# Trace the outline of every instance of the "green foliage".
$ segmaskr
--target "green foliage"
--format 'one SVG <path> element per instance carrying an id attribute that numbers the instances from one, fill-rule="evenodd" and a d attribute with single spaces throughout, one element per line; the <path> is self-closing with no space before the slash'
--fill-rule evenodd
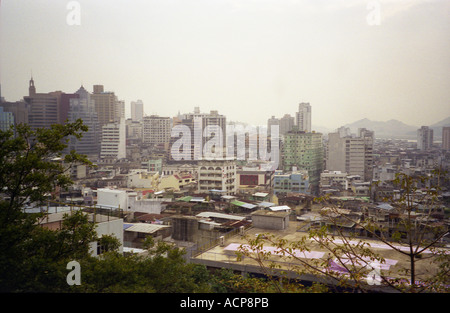
<path id="1" fill-rule="evenodd" d="M 46 229 L 42 229 L 38 224 L 39 220 L 44 215 L 26 213 L 23 208 L 28 205 L 42 205 L 51 193 L 57 188 L 67 188 L 71 183 L 70 177 L 66 173 L 72 163 L 91 164 L 86 158 L 72 151 L 61 160 L 62 152 L 66 147 L 68 135 L 80 138 L 87 129 L 79 119 L 78 121 L 64 125 L 53 125 L 47 129 L 31 130 L 28 125 L 19 125 L 8 131 L 0 131 L 0 248 L 2 252 L 0 256 L 0 287 L 1 291 L 46 290 L 43 286 L 52 281 L 52 273 L 58 272 L 52 267 L 67 256 L 74 256 L 87 250 L 85 244 L 89 239 L 90 230 L 79 226 L 84 223 L 81 216 L 75 215 L 66 221 L 61 232 L 56 233 Z M 65 246 L 68 242 L 72 243 L 71 247 Z"/>

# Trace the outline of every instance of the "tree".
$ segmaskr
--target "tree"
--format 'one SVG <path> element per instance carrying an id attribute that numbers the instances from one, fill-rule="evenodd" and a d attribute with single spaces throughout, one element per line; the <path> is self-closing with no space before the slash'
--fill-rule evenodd
<path id="1" fill-rule="evenodd" d="M 279 282 L 280 276 L 289 282 L 287 273 L 295 273 L 299 278 L 303 275 L 312 275 L 328 286 L 334 285 L 342 289 L 362 292 L 371 291 L 376 287 L 383 287 L 390 291 L 411 292 L 448 292 L 450 283 L 449 275 L 450 263 L 449 250 L 443 247 L 442 239 L 448 232 L 448 226 L 435 218 L 438 192 L 440 188 L 439 181 L 436 177 L 445 178 L 446 174 L 440 171 L 435 171 L 432 176 L 414 177 L 398 173 L 393 183 L 401 192 L 396 198 L 386 199 L 392 207 L 390 214 L 383 216 L 382 223 L 376 213 L 366 208 L 354 215 L 345 214 L 342 203 L 331 203 L 330 198 L 316 198 L 327 208 L 322 210 L 322 226 L 311 230 L 299 240 L 291 242 L 269 234 L 260 235 L 256 238 L 247 238 L 248 245 L 241 245 L 240 254 L 256 261 L 268 277 L 278 277 L 272 280 L 280 292 L 285 290 Z M 388 260 L 367 241 L 363 237 L 369 237 L 378 241 L 381 247 L 400 260 L 395 273 L 384 269 L 389 267 Z M 299 256 L 303 253 L 310 252 L 313 247 L 325 252 L 324 258 L 316 259 L 306 259 Z M 268 244 L 275 247 L 277 251 L 268 251 L 263 248 Z M 289 267 L 281 266 L 283 260 Z M 421 271 L 416 267 L 421 264 Z M 428 183 L 434 181 L 435 185 Z"/>
<path id="2" fill-rule="evenodd" d="M 21 124 L 7 131 L 0 131 L 0 248 L 2 252 L 0 256 L 0 290 L 5 291 L 16 291 L 32 289 L 33 282 L 39 278 L 39 270 L 50 257 L 49 251 L 57 252 L 55 263 L 70 255 L 75 256 L 86 251 L 86 243 L 93 235 L 93 229 L 86 229 L 81 216 L 76 214 L 66 220 L 62 231 L 57 233 L 41 228 L 38 222 L 45 215 L 41 214 L 26 213 L 25 207 L 38 207 L 45 204 L 50 194 L 57 188 L 67 188 L 72 182 L 67 172 L 74 163 L 91 164 L 86 157 L 71 151 L 63 156 L 63 151 L 67 146 L 69 136 L 74 136 L 79 139 L 87 128 L 80 119 L 75 122 L 63 125 L 57 124 L 53 125 L 49 128 L 33 130 L 26 124 Z M 65 251 L 64 243 L 69 241 L 74 244 L 69 247 L 70 251 Z"/>

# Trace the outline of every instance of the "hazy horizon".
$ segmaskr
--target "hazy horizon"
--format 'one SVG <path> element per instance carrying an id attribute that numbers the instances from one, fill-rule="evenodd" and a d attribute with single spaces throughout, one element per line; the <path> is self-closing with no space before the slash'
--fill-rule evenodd
<path id="1" fill-rule="evenodd" d="M 95 84 L 104 85 L 106 91 L 114 91 L 120 100 L 125 100 L 127 117 L 131 101 L 142 99 L 146 115 L 174 116 L 178 113 L 192 112 L 196 106 L 203 112 L 217 110 L 230 120 L 263 125 L 272 115 L 281 118 L 285 113 L 294 116 L 300 102 L 309 102 L 312 107 L 312 125 L 333 129 L 366 118 L 375 121 L 398 120 L 411 126 L 430 125 L 450 117 L 450 0 L 386 0 L 372 1 L 350 0 L 151 0 L 106 1 L 94 0 L 65 1 L 59 0 L 2 0 L 0 6 L 0 79 L 2 96 L 8 101 L 20 101 L 28 92 L 28 82 L 32 72 L 37 92 L 75 92 L 82 85 L 91 92 Z M 75 10 L 66 6 L 73 1 L 79 5 L 79 25 L 70 25 L 67 18 Z M 379 25 L 372 23 L 379 9 Z"/>

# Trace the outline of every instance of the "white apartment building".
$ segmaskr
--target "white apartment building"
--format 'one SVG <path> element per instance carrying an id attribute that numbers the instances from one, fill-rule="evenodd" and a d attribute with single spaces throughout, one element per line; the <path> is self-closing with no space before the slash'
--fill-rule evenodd
<path id="1" fill-rule="evenodd" d="M 103 158 L 114 158 L 119 159 L 126 158 L 126 127 L 125 122 L 123 118 L 121 118 L 119 123 L 108 123 L 102 127 L 102 135 L 100 157 Z"/>
<path id="2" fill-rule="evenodd" d="M 220 190 L 225 191 L 225 195 L 235 195 L 237 187 L 236 162 L 233 160 L 201 160 L 198 165 L 198 192 L 206 193 L 212 190 Z"/>
<path id="3" fill-rule="evenodd" d="M 146 144 L 158 144 L 169 143 L 171 138 L 172 120 L 170 117 L 162 117 L 155 115 L 145 116 L 143 119 L 143 142 Z"/>

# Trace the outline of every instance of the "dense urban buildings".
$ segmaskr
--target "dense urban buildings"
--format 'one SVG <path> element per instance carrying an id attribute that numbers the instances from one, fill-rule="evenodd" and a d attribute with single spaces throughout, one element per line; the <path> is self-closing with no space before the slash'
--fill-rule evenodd
<path id="1" fill-rule="evenodd" d="M 69 96 L 60 91 L 45 93 L 37 93 L 33 78 L 31 78 L 29 82 L 29 95 L 24 97 L 24 101 L 28 104 L 29 110 L 28 119 L 29 117 L 28 123 L 32 129 L 43 128 L 49 127 L 51 124 L 64 123 L 68 113 L 69 107 L 69 99 L 72 97 L 77 97 L 77 95 L 71 95 Z"/>
<path id="2" fill-rule="evenodd" d="M 194 112 L 182 114 L 179 114 L 173 118 L 173 124 L 175 133 L 170 139 L 170 147 L 177 147 L 176 142 L 183 139 L 183 149 L 176 151 L 172 151 L 169 157 L 170 162 L 179 161 L 196 161 L 201 160 L 204 156 L 204 152 L 211 154 L 221 154 L 220 157 L 224 157 L 226 154 L 226 129 L 227 131 L 226 117 L 220 114 L 215 110 L 210 111 L 210 113 L 201 113 L 199 107 L 195 107 Z M 212 148 L 205 151 L 203 151 L 207 144 L 212 139 L 216 139 L 221 142 L 220 147 L 213 147 L 218 149 L 216 150 Z M 176 131 L 183 131 L 183 135 Z"/>
<path id="3" fill-rule="evenodd" d="M 435 168 L 450 169 L 450 127 L 442 127 L 442 144 L 433 138 L 433 128 L 424 126 L 417 131 L 417 141 L 377 138 L 374 131 L 360 127 L 355 134 L 348 127 L 341 127 L 332 132 L 323 134 L 311 130 L 311 104 L 301 102 L 293 116 L 281 111 L 279 117 L 271 116 L 263 126 L 249 126 L 237 121 L 227 121 L 227 117 L 214 109 L 204 114 L 197 106 L 192 113 L 178 114 L 174 117 L 153 115 L 144 116 L 143 102 L 139 100 L 130 102 L 131 118 L 124 119 L 124 101 L 119 101 L 114 91 L 105 92 L 102 85 L 95 85 L 92 94 L 82 86 L 74 93 L 57 92 L 37 93 L 32 78 L 29 83 L 29 95 L 16 102 L 3 101 L 0 105 L 0 131 L 20 122 L 29 123 L 33 128 L 47 127 L 53 123 L 73 122 L 80 118 L 88 128 L 81 139 L 70 138 L 67 149 L 87 155 L 96 167 L 74 166 L 69 172 L 75 183 L 69 191 L 58 191 L 59 203 L 76 204 L 88 208 L 93 205 L 108 212 L 123 211 L 122 219 L 114 220 L 114 229 L 110 231 L 105 223 L 102 233 L 117 234 L 120 238 L 122 251 L 140 250 L 147 236 L 173 243 L 187 249 L 187 261 L 201 263 L 208 258 L 198 259 L 200 253 L 214 250 L 217 256 L 225 250 L 225 258 L 229 258 L 230 252 L 225 244 L 225 234 L 244 234 L 250 224 L 256 234 L 274 230 L 288 232 L 293 224 L 296 234 L 317 226 L 326 225 L 327 208 L 316 201 L 316 197 L 327 196 L 333 201 L 339 201 L 340 211 L 347 215 L 374 219 L 393 225 L 400 213 L 391 214 L 391 209 L 385 202 L 387 198 L 399 198 L 401 191 L 392 183 L 398 173 L 429 176 Z M 433 215 L 433 224 L 448 221 L 443 205 L 448 202 L 450 186 L 446 186 L 438 197 L 439 203 Z M 275 146 L 278 159 L 277 167 L 273 169 L 273 159 L 264 158 L 261 146 L 273 154 Z M 350 224 L 345 231 L 354 231 L 362 238 L 368 237 Z M 431 187 L 434 182 L 429 182 L 418 188 Z M 214 261 L 219 266 L 228 266 L 226 262 Z M 278 128 L 279 132 L 271 133 L 271 126 Z M 99 247 L 93 255 L 103 253 Z"/>

